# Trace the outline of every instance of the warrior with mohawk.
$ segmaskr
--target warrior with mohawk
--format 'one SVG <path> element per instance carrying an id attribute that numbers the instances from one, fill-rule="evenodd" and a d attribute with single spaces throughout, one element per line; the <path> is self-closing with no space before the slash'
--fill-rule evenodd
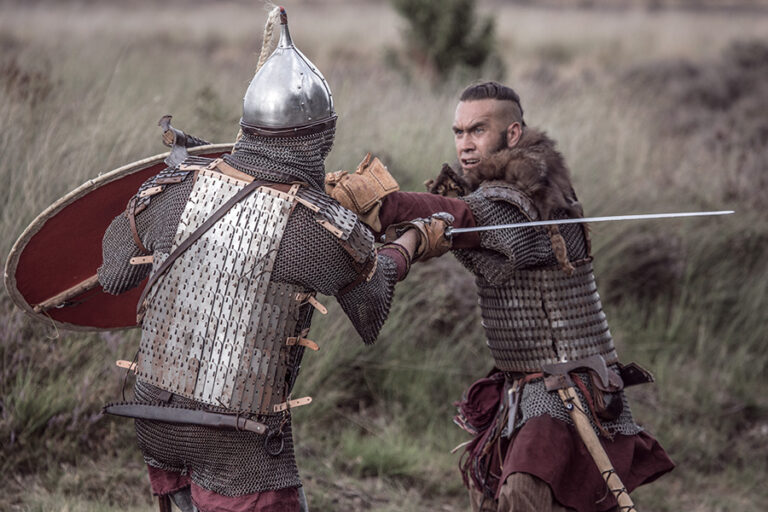
<path id="1" fill-rule="evenodd" d="M 469 386 L 454 421 L 473 436 L 467 445 L 460 465 L 474 511 L 537 512 L 635 510 L 627 492 L 671 470 L 673 465 L 657 441 L 635 423 L 622 388 L 652 379 L 649 374 L 637 366 L 620 364 L 600 301 L 592 269 L 589 233 L 584 224 L 575 223 L 538 229 L 533 227 L 458 232 L 451 240 L 453 255 L 475 276 L 483 325 L 494 367 L 488 376 Z M 377 232 L 387 231 L 387 239 L 400 233 L 398 223 L 408 218 L 428 216 L 435 212 L 449 212 L 455 219 L 454 228 L 477 228 L 544 220 L 583 217 L 566 165 L 553 140 L 544 133 L 526 125 L 518 95 L 513 90 L 493 81 L 470 86 L 461 94 L 452 128 L 460 171 L 445 165 L 437 178 L 427 183 L 430 194 L 390 190 L 372 194 L 381 179 L 364 169 L 330 174 L 325 185 L 331 196 L 353 210 Z"/>

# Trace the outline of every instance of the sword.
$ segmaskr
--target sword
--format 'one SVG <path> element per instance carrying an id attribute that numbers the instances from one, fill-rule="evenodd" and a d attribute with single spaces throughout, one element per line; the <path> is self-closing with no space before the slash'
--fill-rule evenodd
<path id="1" fill-rule="evenodd" d="M 480 226 L 469 228 L 454 228 L 448 227 L 445 231 L 445 235 L 448 239 L 453 235 L 457 234 L 492 230 L 557 225 L 616 221 L 658 219 L 709 216 L 727 215 L 735 212 L 732 210 L 719 211 L 683 212 L 672 213 L 640 214 L 576 218 L 561 219 L 557 220 L 535 221 L 507 224 Z"/>

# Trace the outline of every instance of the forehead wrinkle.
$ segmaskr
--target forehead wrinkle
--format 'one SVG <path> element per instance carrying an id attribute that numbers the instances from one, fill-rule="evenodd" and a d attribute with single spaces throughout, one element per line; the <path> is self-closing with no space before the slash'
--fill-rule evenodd
<path id="1" fill-rule="evenodd" d="M 460 129 L 465 131 L 478 126 L 482 124 L 487 124 L 491 121 L 493 117 L 493 113 L 484 112 L 482 113 L 462 122 L 457 117 L 454 121 L 453 125 L 453 129 Z"/>
<path id="2" fill-rule="evenodd" d="M 457 106 L 455 114 L 454 126 L 463 129 L 471 125 L 475 125 L 482 122 L 489 124 L 496 122 L 508 124 L 517 120 L 517 116 L 515 107 L 511 102 L 494 99 L 484 99 L 480 100 L 474 100 L 460 101 Z M 459 114 L 462 110 L 465 117 L 464 121 L 460 123 Z M 470 115 L 474 117 L 465 118 Z"/>

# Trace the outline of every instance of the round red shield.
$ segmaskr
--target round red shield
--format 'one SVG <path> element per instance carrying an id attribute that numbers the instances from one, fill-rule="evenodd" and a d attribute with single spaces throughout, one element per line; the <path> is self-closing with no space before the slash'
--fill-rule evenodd
<path id="1" fill-rule="evenodd" d="M 102 238 L 107 228 L 114 218 L 125 210 L 127 202 L 137 191 L 142 183 L 166 167 L 164 160 L 170 153 L 163 153 L 124 166 L 89 181 L 55 202 L 37 217 L 24 231 L 11 250 L 5 267 L 5 284 L 9 294 L 15 304 L 34 317 L 49 322 L 53 320 L 60 328 L 74 330 L 111 330 L 136 327 L 136 304 L 145 284 L 118 296 L 105 293 L 96 279 L 96 272 L 102 261 Z M 188 149 L 189 154 L 214 158 L 232 150 L 233 144 L 212 144 Z"/>

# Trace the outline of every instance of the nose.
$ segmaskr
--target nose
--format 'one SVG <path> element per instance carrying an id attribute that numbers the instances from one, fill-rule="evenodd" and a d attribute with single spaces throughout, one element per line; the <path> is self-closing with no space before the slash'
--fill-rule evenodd
<path id="1" fill-rule="evenodd" d="M 472 138 L 465 135 L 461 136 L 462 137 L 457 137 L 456 142 L 456 148 L 459 155 L 465 153 L 475 151 L 476 147 Z"/>

